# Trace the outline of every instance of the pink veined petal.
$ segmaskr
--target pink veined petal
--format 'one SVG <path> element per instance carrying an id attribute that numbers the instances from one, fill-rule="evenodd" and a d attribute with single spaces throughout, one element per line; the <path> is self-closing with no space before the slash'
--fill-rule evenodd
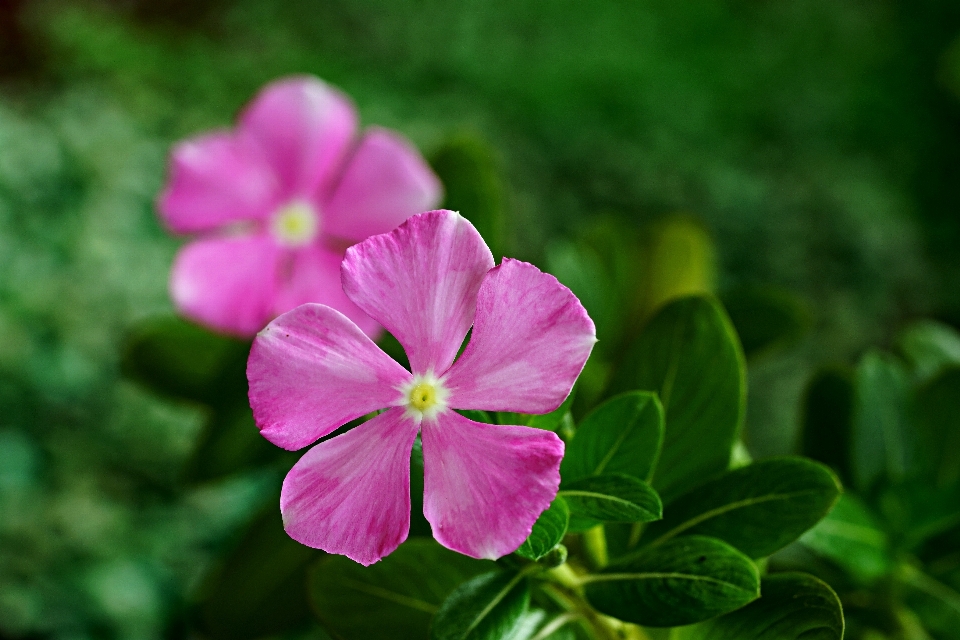
<path id="1" fill-rule="evenodd" d="M 252 336 L 270 320 L 276 287 L 277 271 L 280 252 L 275 243 L 264 234 L 203 238 L 189 243 L 180 250 L 172 267 L 169 288 L 174 304 L 183 315 L 217 330 L 241 336 Z"/>
<path id="2" fill-rule="evenodd" d="M 352 302 L 343 292 L 340 276 L 340 267 L 342 256 L 319 245 L 313 245 L 295 252 L 290 256 L 286 271 L 282 276 L 274 308 L 274 315 L 279 315 L 293 309 L 299 305 L 311 302 L 324 304 L 341 312 L 371 338 L 376 338 L 382 331 L 381 326 Z"/>
<path id="3" fill-rule="evenodd" d="M 257 149 L 245 144 L 230 133 L 220 131 L 177 143 L 171 153 L 168 183 L 158 200 L 159 211 L 171 230 L 178 233 L 184 233 L 211 230 L 232 222 L 262 219 L 272 211 L 276 203 L 278 185 L 273 171 L 263 160 Z"/>
<path id="4" fill-rule="evenodd" d="M 421 434 L 423 445 L 425 481 L 424 514 L 432 527 L 434 537 L 445 547 L 476 558 L 496 559 L 517 549 L 529 535 L 535 521 L 556 496 L 560 481 L 559 468 L 565 445 L 554 433 L 529 427 L 480 424 L 451 411 L 444 411 L 433 421 L 423 421 Z"/>
<path id="5" fill-rule="evenodd" d="M 367 130 L 354 153 L 350 156 L 345 171 L 324 208 L 324 230 L 331 235 L 354 241 L 360 241 L 372 235 L 388 232 L 412 215 L 432 209 L 438 205 L 442 196 L 442 184 L 414 146 L 398 134 L 381 128 L 372 128 Z"/>
<path id="6" fill-rule="evenodd" d="M 594 324 L 575 295 L 552 276 L 527 263 L 505 258 L 501 265 L 488 273 L 479 289 L 476 318 L 470 341 L 461 356 L 442 380 L 450 393 L 448 405 L 456 408 L 531 413 L 547 413 L 557 408 L 569 394 L 596 341 Z"/>
<path id="7" fill-rule="evenodd" d="M 357 128 L 357 116 L 351 101 L 343 94 L 316 78 L 308 76 L 295 76 L 278 80 L 267 85 L 241 115 L 239 126 L 240 133 L 256 142 L 280 178 L 284 197 L 308 196 L 332 181 L 350 146 Z"/>
<path id="8" fill-rule="evenodd" d="M 393 334 L 404 347 L 414 373 L 434 372 L 440 374 L 449 367 L 474 319 L 477 292 L 484 275 L 494 264 L 490 251 L 472 224 L 454 211 L 438 210 L 414 216 L 390 233 L 374 236 L 348 249 L 342 265 L 342 282 L 346 295 Z"/>
<path id="9" fill-rule="evenodd" d="M 248 362 L 249 398 L 255 420 L 263 436 L 276 445 L 292 450 L 304 447 L 349 421 L 381 408 L 397 404 L 400 399 L 399 387 L 411 379 L 410 373 L 376 346 L 358 327 L 338 311 L 319 304 L 305 304 L 276 318 L 254 340 Z"/>
<path id="10" fill-rule="evenodd" d="M 404 410 L 394 408 L 343 434 L 314 446 L 294 466 L 284 480 L 281 495 L 281 510 L 286 531 L 294 539 L 308 546 L 343 555 L 365 566 L 374 563 L 393 551 L 408 537 L 410 516 L 410 454 L 418 429 L 417 423 L 404 415 Z"/>

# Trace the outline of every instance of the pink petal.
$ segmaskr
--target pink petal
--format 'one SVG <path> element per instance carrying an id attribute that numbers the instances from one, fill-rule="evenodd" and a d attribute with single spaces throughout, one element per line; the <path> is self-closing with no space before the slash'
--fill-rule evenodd
<path id="1" fill-rule="evenodd" d="M 530 534 L 533 524 L 556 496 L 560 481 L 559 468 L 565 445 L 554 433 L 529 427 L 488 425 L 474 422 L 452 411 L 440 413 L 436 421 L 423 421 L 422 428 L 425 481 L 424 515 L 431 524 L 434 537 L 446 547 L 475 558 L 495 559 L 516 550 Z"/>
<path id="2" fill-rule="evenodd" d="M 286 531 L 294 539 L 308 546 L 343 555 L 363 565 L 370 565 L 392 552 L 407 538 L 410 518 L 410 454 L 418 429 L 417 424 L 405 416 L 403 409 L 392 409 L 343 434 L 314 446 L 294 466 L 284 480 L 281 495 L 281 510 Z"/>
<path id="3" fill-rule="evenodd" d="M 308 76 L 294 76 L 272 82 L 264 88 L 242 114 L 239 127 L 240 131 L 258 144 L 274 169 L 278 173 L 285 196 L 307 196 L 331 182 L 349 148 L 357 127 L 357 116 L 349 98 L 316 78 Z"/>
<path id="4" fill-rule="evenodd" d="M 292 450 L 302 448 L 349 421 L 381 408 L 397 404 L 401 398 L 398 388 L 410 380 L 411 374 L 383 352 L 353 323 L 338 311 L 319 304 L 306 304 L 282 315 L 268 325 L 254 340 L 248 362 L 249 397 L 255 420 L 263 436 L 278 446 Z"/>
<path id="5" fill-rule="evenodd" d="M 527 263 L 505 258 L 501 265 L 488 273 L 479 289 L 476 317 L 470 341 L 459 359 L 444 377 L 444 383 L 450 392 L 449 406 L 457 408 L 532 413 L 545 413 L 555 410 L 569 394 L 596 341 L 594 324 L 575 295 L 552 276 Z"/>
<path id="6" fill-rule="evenodd" d="M 264 235 L 201 238 L 182 248 L 175 259 L 171 272 L 170 293 L 175 305 L 183 315 L 217 330 L 241 336 L 252 336 L 270 320 L 276 285 L 278 263 L 280 251 L 273 241 Z"/>
<path id="7" fill-rule="evenodd" d="M 281 282 L 274 309 L 274 315 L 280 315 L 302 304 L 311 302 L 324 304 L 341 312 L 369 336 L 375 339 L 381 332 L 381 326 L 352 302 L 343 291 L 340 276 L 341 255 L 320 246 L 313 246 L 294 252 L 290 259 L 286 278 Z"/>
<path id="8" fill-rule="evenodd" d="M 414 216 L 392 232 L 372 237 L 348 249 L 342 265 L 343 288 L 347 296 L 394 335 L 405 349 L 415 373 L 441 373 L 449 367 L 474 319 L 477 292 L 484 275 L 494 264 L 491 253 L 472 224 L 455 212 L 439 210 Z"/>
<path id="9" fill-rule="evenodd" d="M 412 215 L 432 209 L 440 203 L 443 186 L 415 147 L 398 134 L 385 129 L 371 128 L 366 132 L 356 150 L 350 158 L 344 174 L 324 210 L 325 231 L 331 235 L 354 241 L 360 241 L 372 235 L 388 232 Z"/>
<path id="10" fill-rule="evenodd" d="M 227 132 L 216 132 L 178 143 L 172 151 L 167 185 L 158 200 L 158 207 L 163 218 L 172 231 L 182 233 L 210 230 L 229 223 L 264 218 L 272 211 L 276 203 L 277 179 L 257 150 Z"/>

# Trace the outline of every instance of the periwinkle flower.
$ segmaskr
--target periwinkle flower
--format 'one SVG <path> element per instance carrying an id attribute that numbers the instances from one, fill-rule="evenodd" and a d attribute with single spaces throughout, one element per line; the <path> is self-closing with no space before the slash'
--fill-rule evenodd
<path id="1" fill-rule="evenodd" d="M 408 536 L 410 511 L 410 453 L 418 432 L 422 439 L 425 478 L 424 513 L 437 540 L 446 547 L 476 558 L 496 558 L 516 550 L 558 491 L 564 444 L 553 432 L 522 426 L 481 424 L 468 419 L 453 409 L 546 413 L 557 408 L 568 395 L 596 341 L 594 324 L 576 297 L 555 279 L 527 263 L 506 258 L 498 267 L 476 229 L 457 213 L 442 210 L 416 215 L 390 233 L 374 236 L 348 249 L 342 265 L 343 287 L 347 297 L 399 339 L 409 357 L 411 372 L 386 355 L 347 317 L 326 305 L 305 304 L 275 319 L 255 338 L 247 368 L 251 405 L 262 434 L 275 444 L 293 451 L 310 444 L 347 422 L 382 408 L 386 410 L 347 432 L 317 444 L 300 459 L 284 480 L 280 507 L 288 535 L 306 545 L 345 555 L 367 566 L 390 553 Z M 472 325 L 471 338 L 458 359 L 456 354 Z"/>
<path id="2" fill-rule="evenodd" d="M 414 147 L 398 134 L 381 128 L 370 128 L 357 140 L 357 114 L 347 97 L 315 78 L 298 75 L 268 84 L 242 113 L 235 129 L 209 133 L 177 144 L 172 153 L 168 182 L 157 205 L 172 232 L 202 235 L 179 252 L 171 273 L 170 292 L 181 314 L 220 331 L 252 337 L 274 317 L 307 302 L 321 302 L 342 312 L 371 336 L 380 328 L 344 295 L 338 269 L 346 247 L 369 236 L 391 230 L 409 216 L 439 204 L 441 184 Z"/>

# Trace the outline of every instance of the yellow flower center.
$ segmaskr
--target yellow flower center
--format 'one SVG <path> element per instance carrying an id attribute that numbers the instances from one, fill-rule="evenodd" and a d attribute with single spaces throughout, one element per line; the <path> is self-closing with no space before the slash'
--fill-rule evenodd
<path id="1" fill-rule="evenodd" d="M 436 391 L 433 385 L 422 381 L 421 383 L 414 386 L 409 395 L 409 402 L 412 407 L 421 412 L 425 412 L 436 403 Z"/>
<path id="2" fill-rule="evenodd" d="M 400 389 L 401 395 L 401 402 L 406 408 L 408 415 L 413 418 L 432 420 L 447 407 L 446 401 L 449 393 L 438 378 L 431 373 L 420 375 L 415 375 L 411 381 Z"/>
<path id="3" fill-rule="evenodd" d="M 308 203 L 301 201 L 294 201 L 278 209 L 271 221 L 271 231 L 278 242 L 283 245 L 296 247 L 308 244 L 316 238 L 320 230 L 319 217 L 313 207 Z"/>

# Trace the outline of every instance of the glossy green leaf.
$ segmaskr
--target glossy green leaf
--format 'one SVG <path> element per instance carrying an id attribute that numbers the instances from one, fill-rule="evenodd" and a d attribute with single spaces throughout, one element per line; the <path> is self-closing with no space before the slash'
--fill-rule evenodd
<path id="1" fill-rule="evenodd" d="M 960 367 L 951 367 L 945 369 L 917 392 L 913 413 L 918 437 L 916 475 L 934 485 L 944 487 L 960 482 Z"/>
<path id="2" fill-rule="evenodd" d="M 228 403 L 246 404 L 246 361 L 249 350 L 249 343 L 223 336 L 176 318 L 161 318 L 147 321 L 135 327 L 124 341 L 121 365 L 125 375 L 164 395 L 216 405 Z"/>
<path id="3" fill-rule="evenodd" d="M 746 378 L 744 357 L 731 322 L 718 302 L 710 297 L 686 297 L 670 303 L 653 318 L 633 345 L 617 373 L 611 389 L 616 392 L 638 389 L 657 392 L 665 411 L 665 429 L 663 447 L 653 484 L 666 503 L 709 476 L 726 469 L 744 416 L 746 396 Z"/>
<path id="4" fill-rule="evenodd" d="M 569 509 L 563 498 L 558 496 L 551 504 L 549 508 L 541 514 L 533 526 L 532 532 L 515 553 L 525 558 L 536 561 L 543 557 L 561 542 L 567 530 L 570 516 Z"/>
<path id="5" fill-rule="evenodd" d="M 804 398 L 801 437 L 801 454 L 830 466 L 845 483 L 851 481 L 850 458 L 850 446 L 853 403 L 853 385 L 851 373 L 845 369 L 833 367 L 820 370 L 808 384 Z"/>
<path id="6" fill-rule="evenodd" d="M 796 296 L 787 291 L 778 288 L 768 287 L 746 287 L 731 291 L 722 296 L 723 303 L 740 338 L 745 355 L 749 359 L 787 347 L 797 342 L 809 330 L 811 323 L 811 313 Z"/>
<path id="7" fill-rule="evenodd" d="M 497 571 L 478 576 L 460 586 L 445 600 L 434 618 L 430 628 L 430 640 L 501 640 L 515 631 L 527 610 L 530 602 L 530 586 L 523 574 L 515 571 Z"/>
<path id="8" fill-rule="evenodd" d="M 923 320 L 909 326 L 898 337 L 898 347 L 910 365 L 916 379 L 925 382 L 941 372 L 944 368 L 960 366 L 960 334 L 950 326 L 931 320 Z"/>
<path id="9" fill-rule="evenodd" d="M 585 593 L 589 601 L 598 611 L 624 621 L 655 627 L 679 626 L 699 622 L 740 608 L 758 597 L 760 582 L 758 570 L 749 558 L 720 540 L 701 536 L 687 536 L 668 541 L 659 546 L 642 550 L 609 566 L 601 572 L 587 577 Z"/>
<path id="10" fill-rule="evenodd" d="M 505 218 L 503 188 L 495 151 L 486 141 L 475 135 L 462 134 L 445 142 L 431 160 L 431 164 L 444 186 L 445 191 L 444 208 L 458 211 L 473 223 L 488 245 L 497 261 L 504 254 L 507 228 Z"/>
<path id="11" fill-rule="evenodd" d="M 591 476 L 609 473 L 621 473 L 630 475 L 649 482 L 653 474 L 662 444 L 664 428 L 663 409 L 655 393 L 635 391 L 622 394 L 608 400 L 588 414 L 580 423 L 572 440 L 568 445 L 561 466 L 561 476 L 564 482 L 568 482 Z"/>
<path id="12" fill-rule="evenodd" d="M 495 567 L 491 562 L 472 559 L 444 548 L 431 539 L 410 539 L 381 561 L 366 568 L 342 556 L 327 556 L 313 567 L 307 583 L 311 604 L 322 625 L 336 637 L 345 640 L 394 640 L 398 638 L 426 638 L 431 619 L 446 598 L 462 583 Z"/>
<path id="13" fill-rule="evenodd" d="M 762 580 L 761 597 L 743 608 L 712 620 L 677 631 L 675 640 L 842 640 L 844 633 L 844 619 L 841 603 L 835 592 L 824 582 L 810 575 L 802 573 L 783 573 L 767 576 Z"/>
<path id="14" fill-rule="evenodd" d="M 764 557 L 788 544 L 812 527 L 828 513 L 840 495 L 841 488 L 834 474 L 824 465 L 800 457 L 784 457 L 764 460 L 727 472 L 676 499 L 667 509 L 663 521 L 649 525 L 640 544 L 657 545 L 681 535 L 705 535 L 722 539 L 752 558 Z"/>
<path id="15" fill-rule="evenodd" d="M 302 626 L 310 617 L 310 607 L 303 587 L 309 567 L 323 553 L 300 544 L 289 537 L 284 530 L 277 504 L 278 497 L 274 497 L 263 511 L 248 528 L 239 542 L 219 567 L 215 568 L 207 578 L 198 610 L 198 619 L 205 636 L 217 640 L 243 640 L 281 633 Z"/>
<path id="16" fill-rule="evenodd" d="M 563 485 L 559 494 L 568 504 L 570 512 L 569 530 L 574 531 L 583 531 L 603 522 L 648 522 L 662 518 L 662 506 L 659 496 L 648 484 L 634 477 L 623 474 L 606 474 L 585 478 Z"/>
<path id="17" fill-rule="evenodd" d="M 864 492 L 882 478 L 892 481 L 899 481 L 905 477 L 913 461 L 913 443 L 907 419 L 909 392 L 907 375 L 901 363 L 891 355 L 873 351 L 866 354 L 857 367 L 854 382 L 854 400 L 852 426 L 852 469 L 855 486 Z"/>
<path id="18" fill-rule="evenodd" d="M 800 538 L 801 543 L 819 555 L 830 560 L 847 571 L 858 582 L 868 584 L 887 574 L 890 569 L 892 560 L 887 536 L 870 510 L 851 494 L 843 494 L 829 514 L 814 527 Z"/>

